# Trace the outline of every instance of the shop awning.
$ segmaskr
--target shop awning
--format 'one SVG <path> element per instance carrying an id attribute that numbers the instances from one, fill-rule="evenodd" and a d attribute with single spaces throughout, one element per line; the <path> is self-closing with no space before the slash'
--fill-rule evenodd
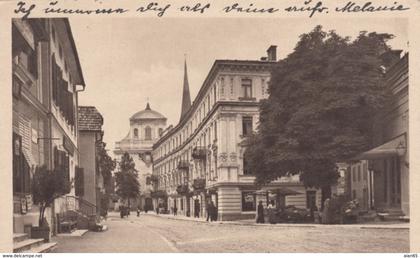
<path id="1" fill-rule="evenodd" d="M 368 151 L 362 153 L 351 159 L 354 160 L 369 160 L 387 158 L 385 157 L 399 156 L 403 155 L 406 151 L 406 136 L 407 135 L 403 134 L 379 146 Z"/>
<path id="2" fill-rule="evenodd" d="M 302 194 L 302 193 L 289 188 L 283 187 L 274 186 L 272 187 L 267 187 L 263 189 L 256 191 L 256 194 L 266 194 L 268 191 L 268 193 L 284 195 L 284 196 L 291 195 L 297 195 Z"/>

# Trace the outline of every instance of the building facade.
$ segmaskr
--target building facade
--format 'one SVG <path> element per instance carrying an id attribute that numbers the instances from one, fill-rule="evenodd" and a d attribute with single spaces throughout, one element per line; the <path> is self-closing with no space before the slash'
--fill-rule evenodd
<path id="1" fill-rule="evenodd" d="M 100 214 L 101 210 L 101 200 L 102 196 L 105 192 L 104 181 L 98 164 L 99 160 L 98 153 L 100 148 L 102 148 L 104 143 L 102 142 L 103 134 L 102 128 L 103 122 L 103 117 L 94 106 L 78 106 L 79 116 L 79 122 L 78 126 L 79 136 L 79 141 L 80 161 L 79 166 L 76 170 L 75 185 L 76 195 L 91 204 L 95 205 L 97 214 Z"/>
<path id="2" fill-rule="evenodd" d="M 160 113 L 151 109 L 148 102 L 145 109 L 134 114 L 130 119 L 130 130 L 126 137 L 120 141 L 115 143 L 115 148 L 114 153 L 118 163 L 122 156 L 126 152 L 132 157 L 135 163 L 135 167 L 138 172 L 141 195 L 135 203 L 131 202 L 131 207 L 136 208 L 139 206 L 143 209 L 153 210 L 154 207 L 151 196 L 152 185 L 149 182 L 148 178 L 150 178 L 152 174 L 152 147 L 163 132 L 166 126 L 167 119 Z"/>
<path id="3" fill-rule="evenodd" d="M 247 136 L 251 135 L 257 127 L 259 116 L 259 101 L 269 96 L 267 90 L 272 68 L 276 63 L 276 46 L 271 46 L 267 51 L 268 57 L 257 61 L 223 60 L 216 60 L 192 104 L 189 96 L 187 72 L 185 67 L 184 84 L 181 117 L 179 123 L 160 138 L 153 147 L 153 153 L 154 163 L 153 174 L 157 178 L 156 191 L 165 191 L 167 196 L 159 197 L 157 201 L 167 203 L 167 210 L 172 211 L 177 210 L 178 214 L 199 217 L 206 216 L 206 206 L 208 202 L 213 201 L 217 208 L 219 220 L 230 220 L 250 218 L 254 218 L 258 201 L 262 199 L 265 206 L 269 198 L 268 194 L 259 194 L 254 183 L 255 177 L 252 172 L 244 169 L 246 162 L 243 157 L 246 146 L 244 143 Z M 292 177 L 281 179 L 270 186 L 288 187 L 300 192 L 299 194 L 282 198 L 282 205 L 294 205 L 307 208 L 307 191 L 299 181 Z M 319 195 L 316 191 L 311 191 L 309 199 L 319 204 Z"/>
<path id="4" fill-rule="evenodd" d="M 357 156 L 356 159 L 363 160 L 352 167 L 362 164 L 362 180 L 364 186 L 352 182 L 352 190 L 356 198 L 369 199 L 370 208 L 382 212 L 390 214 L 394 216 L 402 216 L 409 217 L 410 212 L 409 203 L 409 133 L 408 118 L 409 110 L 408 93 L 409 85 L 408 52 L 390 67 L 386 71 L 386 78 L 385 89 L 391 92 L 391 98 L 382 111 L 380 111 L 375 119 L 375 129 L 374 148 Z M 357 176 L 359 179 L 359 171 L 357 171 Z"/>
<path id="5" fill-rule="evenodd" d="M 72 180 L 79 161 L 79 155 L 77 145 L 78 134 L 77 129 L 77 114 L 78 92 L 84 90 L 85 85 L 69 22 L 63 18 L 55 19 L 12 19 L 12 29 L 13 119 L 13 197 L 14 209 L 13 213 L 14 233 L 29 232 L 31 226 L 38 226 L 38 207 L 32 204 L 31 184 L 34 171 L 37 167 L 46 166 L 49 170 L 59 167 L 65 170 L 66 180 Z M 47 212 L 46 217 L 55 232 L 55 215 L 69 207 L 66 198 L 59 198 Z M 74 187 L 69 195 L 74 195 Z"/>

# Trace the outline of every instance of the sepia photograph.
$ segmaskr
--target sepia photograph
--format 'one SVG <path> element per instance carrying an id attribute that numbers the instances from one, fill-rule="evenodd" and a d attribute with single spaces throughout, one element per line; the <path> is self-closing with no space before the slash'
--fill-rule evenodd
<path id="1" fill-rule="evenodd" d="M 346 18 L 305 20 L 290 18 L 103 18 L 28 18 L 10 19 L 12 88 L 11 95 L 12 130 L 13 206 L 13 253 L 387 253 L 410 253 L 409 64 L 408 18 Z"/>

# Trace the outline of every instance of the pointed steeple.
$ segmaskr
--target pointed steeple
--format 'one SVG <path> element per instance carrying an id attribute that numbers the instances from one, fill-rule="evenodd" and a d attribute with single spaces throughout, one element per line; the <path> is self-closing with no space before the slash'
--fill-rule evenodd
<path id="1" fill-rule="evenodd" d="M 185 58 L 184 65 L 184 77 L 183 88 L 182 103 L 180 121 L 183 118 L 190 108 L 191 106 L 191 100 L 190 96 L 188 79 L 187 72 L 187 67 L 186 60 Z"/>

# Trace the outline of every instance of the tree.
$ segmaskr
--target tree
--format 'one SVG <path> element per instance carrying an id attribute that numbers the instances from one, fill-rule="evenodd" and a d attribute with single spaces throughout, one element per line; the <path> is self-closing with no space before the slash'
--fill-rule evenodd
<path id="1" fill-rule="evenodd" d="M 293 53 L 278 63 L 273 70 L 269 87 L 269 99 L 261 101 L 260 118 L 258 132 L 249 139 L 245 155 L 249 169 L 256 173 L 256 184 L 264 184 L 283 176 L 300 173 L 301 180 L 308 187 L 323 188 L 324 195 L 328 195 L 330 187 L 338 178 L 336 163 L 368 149 L 372 143 L 373 129 L 372 117 L 383 105 L 388 95 L 383 86 L 384 75 L 382 68 L 393 62 L 393 58 L 385 60 L 383 54 L 392 51 L 386 43 L 393 35 L 361 32 L 353 42 L 347 37 L 341 37 L 333 31 L 327 32 L 323 31 L 321 26 L 316 26 L 312 32 L 301 35 Z"/>
<path id="2" fill-rule="evenodd" d="M 138 173 L 135 168 L 135 164 L 131 156 L 127 152 L 123 154 L 123 155 L 119 164 L 119 171 L 115 173 L 116 185 L 117 189 L 116 193 L 123 199 L 127 199 L 129 207 L 130 205 L 130 198 L 136 198 L 140 193 L 140 185 L 138 181 Z"/>
<path id="3" fill-rule="evenodd" d="M 116 161 L 111 158 L 108 154 L 105 148 L 106 144 L 104 143 L 98 147 L 98 161 L 99 169 L 104 180 L 105 185 L 109 185 L 112 175 L 112 171 L 115 169 L 116 165 Z"/>
<path id="4" fill-rule="evenodd" d="M 108 154 L 105 148 L 106 147 L 106 143 L 104 143 L 98 146 L 98 159 L 97 157 L 99 169 L 104 181 L 105 193 L 106 194 L 101 197 L 101 203 L 102 211 L 100 212 L 104 212 L 108 210 L 111 191 L 110 192 L 111 187 L 114 187 L 111 185 L 112 171 L 115 169 L 116 165 L 116 161 L 111 158 Z"/>
<path id="5" fill-rule="evenodd" d="M 48 170 L 46 166 L 36 167 L 32 182 L 33 202 L 39 206 L 39 227 L 46 227 L 48 226 L 45 219 L 45 212 L 46 208 L 51 206 L 51 205 L 55 199 L 70 192 L 71 186 L 71 182 L 65 174 L 64 169 L 60 168 L 57 168 L 53 170 Z"/>

